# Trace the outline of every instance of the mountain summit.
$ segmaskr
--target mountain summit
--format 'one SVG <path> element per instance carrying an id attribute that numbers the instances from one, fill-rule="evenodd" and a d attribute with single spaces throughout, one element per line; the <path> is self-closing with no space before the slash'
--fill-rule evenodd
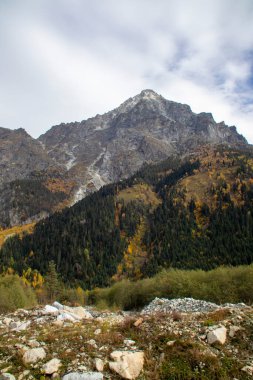
<path id="1" fill-rule="evenodd" d="M 152 90 L 146 89 L 134 97 L 129 99 L 112 111 L 78 123 L 61 124 L 53 127 L 46 133 L 39 138 L 49 156 L 77 178 L 80 186 L 75 199 L 79 201 L 91 189 L 98 188 L 106 183 L 116 181 L 133 173 L 145 163 L 157 162 L 173 154 L 185 154 L 204 144 L 229 144 L 246 143 L 246 139 L 237 133 L 235 127 L 228 127 L 223 123 L 216 123 L 210 113 L 203 113 L 197 114 L 193 113 L 188 105 L 178 103 L 167 100 Z"/>
<path id="2" fill-rule="evenodd" d="M 11 131 L 7 129 L 0 128 L 0 167 L 2 168 L 0 181 L 2 196 L 0 203 L 0 225 L 15 224 L 22 220 L 35 219 L 81 199 L 91 192 L 106 184 L 128 177 L 139 169 L 146 163 L 153 163 L 158 162 L 172 155 L 184 155 L 193 152 L 201 146 L 208 144 L 224 144 L 230 146 L 247 143 L 244 137 L 237 133 L 236 128 L 226 126 L 224 122 L 216 123 L 210 113 L 195 114 L 188 105 L 167 100 L 152 90 L 146 89 L 139 94 L 127 100 L 117 108 L 107 113 L 80 122 L 66 123 L 54 126 L 37 140 L 32 138 L 23 130 Z"/>

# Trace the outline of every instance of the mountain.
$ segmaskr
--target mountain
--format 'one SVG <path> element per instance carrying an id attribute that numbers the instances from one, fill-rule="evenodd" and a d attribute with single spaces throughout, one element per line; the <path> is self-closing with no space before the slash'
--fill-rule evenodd
<path id="1" fill-rule="evenodd" d="M 8 238 L 0 251 L 0 272 L 14 271 L 20 274 L 31 270 L 37 270 L 42 274 L 46 274 L 49 261 L 54 261 L 61 276 L 65 282 L 89 288 L 106 285 L 123 278 L 137 279 L 155 274 L 162 268 L 200 269 L 209 270 L 221 265 L 234 265 L 249 264 L 253 262 L 253 151 L 251 147 L 229 148 L 223 145 L 210 147 L 208 144 L 189 157 L 182 159 L 176 157 L 168 159 L 155 165 L 148 165 L 129 178 L 116 183 L 105 186 L 74 205 L 37 223 L 32 234 Z"/>
<path id="2" fill-rule="evenodd" d="M 103 185 L 129 176 L 142 167 L 143 163 L 158 162 L 173 154 L 183 154 L 193 150 L 198 146 L 208 143 L 216 144 L 221 143 L 233 144 L 238 143 L 246 143 L 245 139 L 237 133 L 235 127 L 229 128 L 223 123 L 216 124 L 211 114 L 206 113 L 194 114 L 188 105 L 176 103 L 165 99 L 151 90 L 144 90 L 139 95 L 129 99 L 116 109 L 112 111 L 78 123 L 63 124 L 53 127 L 46 133 L 39 138 L 49 156 L 56 162 L 68 170 L 78 181 L 80 186 L 75 195 L 76 201 L 82 198 L 91 190 L 98 189 Z"/>
<path id="3" fill-rule="evenodd" d="M 228 146 L 247 145 L 245 138 L 238 134 L 235 127 L 229 127 L 223 123 L 216 123 L 210 113 L 194 114 L 189 106 L 169 101 L 151 90 L 144 90 L 138 95 L 129 99 L 117 108 L 103 115 L 98 115 L 85 121 L 58 125 L 53 127 L 47 132 L 36 140 L 31 137 L 22 129 L 11 131 L 0 127 L 0 165 L 1 169 L 0 184 L 1 197 L 0 206 L 0 226 L 5 227 L 41 219 L 41 218 L 76 202 L 95 190 L 106 184 L 111 183 L 130 176 L 147 163 L 154 163 L 165 159 L 169 156 L 189 154 L 205 144 L 218 144 L 222 143 Z"/>

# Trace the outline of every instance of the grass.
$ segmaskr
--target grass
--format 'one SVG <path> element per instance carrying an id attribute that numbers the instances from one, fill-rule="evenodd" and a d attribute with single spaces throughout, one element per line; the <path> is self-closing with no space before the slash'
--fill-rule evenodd
<path id="1" fill-rule="evenodd" d="M 161 202 L 161 201 L 150 185 L 142 183 L 137 184 L 131 187 L 121 190 L 117 196 L 117 201 L 123 200 L 125 204 L 127 204 L 132 201 L 139 201 L 145 204 L 146 205 L 152 205 L 153 210 L 158 207 Z"/>

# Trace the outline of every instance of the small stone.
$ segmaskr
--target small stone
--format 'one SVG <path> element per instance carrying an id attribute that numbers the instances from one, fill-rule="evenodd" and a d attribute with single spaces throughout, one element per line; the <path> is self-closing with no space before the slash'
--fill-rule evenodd
<path id="1" fill-rule="evenodd" d="M 134 323 L 134 326 L 137 327 L 143 323 L 143 318 L 141 318 L 137 319 Z"/>
<path id="2" fill-rule="evenodd" d="M 168 346 L 170 347 L 174 345 L 176 341 L 174 340 L 169 341 L 167 342 L 167 346 Z"/>
<path id="3" fill-rule="evenodd" d="M 97 348 L 97 345 L 95 340 L 94 339 L 90 339 L 90 340 L 86 342 L 88 344 L 95 348 Z"/>
<path id="4" fill-rule="evenodd" d="M 60 377 L 59 373 L 53 373 L 51 377 L 53 379 L 60 379 Z"/>
<path id="5" fill-rule="evenodd" d="M 131 346 L 135 345 L 135 341 L 130 339 L 125 339 L 124 342 L 125 345 L 129 347 L 130 346 Z"/>
<path id="6" fill-rule="evenodd" d="M 102 330 L 100 329 L 96 329 L 94 333 L 96 335 L 97 335 L 101 334 Z"/>
<path id="7" fill-rule="evenodd" d="M 28 341 L 27 343 L 29 346 L 29 347 L 33 348 L 40 347 L 40 343 L 37 341 L 33 339 L 33 340 Z"/>
<path id="8" fill-rule="evenodd" d="M 64 321 L 62 320 L 58 319 L 54 321 L 53 320 L 52 324 L 58 327 L 62 327 L 64 323 Z"/>
<path id="9" fill-rule="evenodd" d="M 78 371 L 85 371 L 83 372 L 87 371 L 87 367 L 84 365 L 82 365 L 78 367 Z"/>
<path id="10" fill-rule="evenodd" d="M 42 360 L 46 357 L 46 353 L 44 349 L 42 348 L 33 348 L 31 349 L 26 351 L 23 356 L 23 360 L 24 364 L 28 364 L 35 363 L 40 360 Z"/>
<path id="11" fill-rule="evenodd" d="M 62 365 L 60 360 L 56 358 L 53 359 L 49 361 L 45 364 L 42 367 L 43 372 L 48 375 L 50 375 L 58 371 L 61 366 Z"/>
<path id="12" fill-rule="evenodd" d="M 251 376 L 253 376 L 253 366 L 251 366 L 247 365 L 249 366 L 244 366 L 241 370 Z"/>
<path id="13" fill-rule="evenodd" d="M 208 344 L 212 344 L 217 343 L 224 344 L 226 340 L 226 337 L 227 329 L 223 326 L 221 327 L 209 332 L 207 335 L 207 340 Z"/>
<path id="14" fill-rule="evenodd" d="M 142 369 L 143 369 L 144 361 L 144 353 L 141 351 L 137 352 L 125 351 L 113 351 L 110 356 L 115 361 L 113 362 L 109 362 L 109 366 L 111 370 L 115 371 L 117 373 L 122 377 L 125 379 L 130 379 L 128 380 L 136 379 L 139 375 Z"/>
<path id="15" fill-rule="evenodd" d="M 98 372 L 103 372 L 104 366 L 104 364 L 103 360 L 102 360 L 99 358 L 95 358 L 95 367 Z"/>
<path id="16" fill-rule="evenodd" d="M 63 376 L 62 380 L 103 380 L 103 375 L 99 372 L 82 372 L 84 373 L 76 372 L 72 372 Z"/>
<path id="17" fill-rule="evenodd" d="M 236 334 L 237 332 L 241 330 L 242 329 L 238 326 L 230 326 L 229 335 L 232 339 Z"/>

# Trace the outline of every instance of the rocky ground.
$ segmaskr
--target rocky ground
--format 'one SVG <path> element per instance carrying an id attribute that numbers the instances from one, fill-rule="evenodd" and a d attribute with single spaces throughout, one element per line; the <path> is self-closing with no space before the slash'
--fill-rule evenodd
<path id="1" fill-rule="evenodd" d="M 24 380 L 58 378 L 66 380 L 137 379 L 235 379 L 253 379 L 253 308 L 242 304 L 221 306 L 187 298 L 178 300 L 156 299 L 141 312 L 121 312 L 99 311 L 91 307 L 67 307 L 57 303 L 29 310 L 18 310 L 13 313 L 0 316 L 0 380 Z"/>

